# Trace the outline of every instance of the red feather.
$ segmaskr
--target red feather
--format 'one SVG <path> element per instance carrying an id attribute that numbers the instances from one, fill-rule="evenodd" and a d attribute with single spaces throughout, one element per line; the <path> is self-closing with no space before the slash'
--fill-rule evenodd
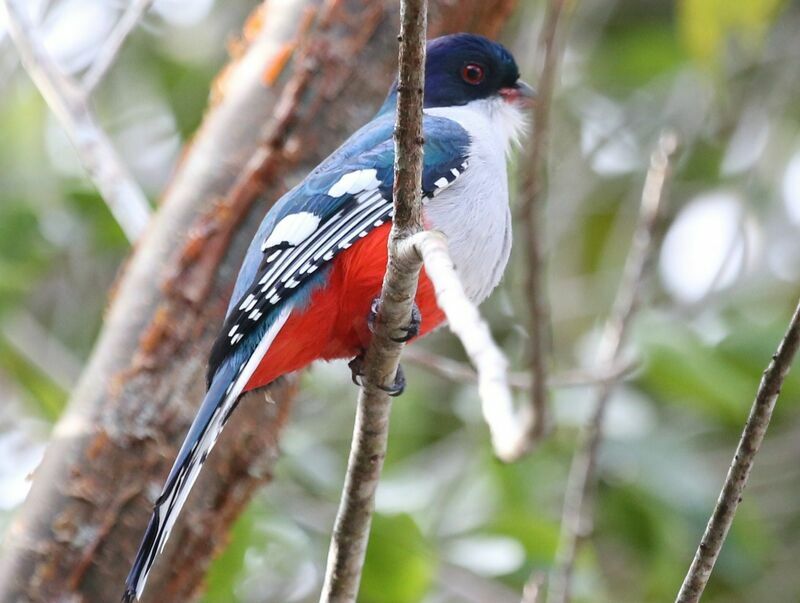
<path id="1" fill-rule="evenodd" d="M 355 357 L 365 349 L 371 337 L 367 322 L 372 300 L 380 294 L 388 256 L 387 245 L 391 224 L 388 223 L 376 229 L 335 258 L 326 284 L 313 292 L 307 307 L 292 312 L 244 389 L 248 391 L 266 385 L 280 376 L 304 368 L 317 359 L 326 360 Z M 443 322 L 444 316 L 436 304 L 433 285 L 422 270 L 415 300 L 423 317 L 419 337 L 429 332 Z"/>

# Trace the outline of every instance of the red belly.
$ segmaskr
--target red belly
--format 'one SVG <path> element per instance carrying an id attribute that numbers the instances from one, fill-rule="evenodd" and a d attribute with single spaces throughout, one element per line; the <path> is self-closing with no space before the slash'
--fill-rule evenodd
<path id="1" fill-rule="evenodd" d="M 319 359 L 353 358 L 365 349 L 371 336 L 367 326 L 367 319 L 372 300 L 380 294 L 387 261 L 387 242 L 391 224 L 387 223 L 371 232 L 368 236 L 337 256 L 329 273 L 327 284 L 313 292 L 307 305 L 294 310 L 279 333 L 246 386 L 245 391 L 266 385 L 280 376 L 300 369 Z M 422 315 L 420 337 L 429 332 L 443 322 L 444 316 L 436 304 L 433 287 L 423 270 L 420 278 L 416 301 Z"/>

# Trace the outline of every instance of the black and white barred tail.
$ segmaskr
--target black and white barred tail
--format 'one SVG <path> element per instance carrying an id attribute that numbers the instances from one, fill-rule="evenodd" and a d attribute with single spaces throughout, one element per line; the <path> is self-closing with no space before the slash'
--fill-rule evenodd
<path id="1" fill-rule="evenodd" d="M 242 391 L 290 313 L 290 308 L 285 308 L 275 319 L 261 339 L 249 358 L 237 365 L 232 358 L 219 367 L 174 463 L 161 494 L 155 503 L 153 513 L 126 581 L 122 603 L 131 603 L 141 597 L 149 574 L 157 557 L 162 551 L 166 542 L 201 468 L 237 403 Z"/>

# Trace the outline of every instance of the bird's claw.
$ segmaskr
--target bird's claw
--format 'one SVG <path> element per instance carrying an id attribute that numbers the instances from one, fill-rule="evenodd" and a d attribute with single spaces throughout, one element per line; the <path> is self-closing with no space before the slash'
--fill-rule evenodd
<path id="1" fill-rule="evenodd" d="M 419 308 L 415 302 L 412 305 L 411 317 L 408 325 L 398 329 L 404 333 L 399 337 L 391 337 L 390 339 L 397 343 L 405 343 L 416 337 L 419 333 L 422 320 L 422 316 Z M 367 321 L 368 327 L 371 333 L 375 334 L 375 321 L 380 308 L 380 298 L 376 297 L 372 301 Z"/>
<path id="2" fill-rule="evenodd" d="M 388 393 L 389 396 L 396 397 L 403 393 L 406 385 L 406 379 L 401 365 L 398 366 L 394 381 L 390 386 L 377 385 L 378 388 Z M 359 379 L 364 376 L 363 370 L 364 354 L 362 353 L 351 360 L 348 365 L 351 370 L 351 380 L 355 385 L 360 387 L 364 384 Z"/>
<path id="3" fill-rule="evenodd" d="M 367 324 L 369 331 L 373 334 L 375 334 L 375 325 L 377 317 L 380 307 L 380 297 L 375 297 L 371 303 L 370 308 L 367 319 Z"/>
<path id="4" fill-rule="evenodd" d="M 358 379 L 363 376 L 363 370 L 364 356 L 363 352 L 352 359 L 348 364 L 351 371 L 351 379 L 353 383 L 357 386 L 361 387 L 361 383 Z"/>
<path id="5" fill-rule="evenodd" d="M 422 315 L 416 303 L 413 302 L 410 321 L 408 325 L 400 328 L 399 330 L 403 331 L 405 335 L 395 338 L 390 338 L 397 343 L 405 343 L 416 337 L 419 334 L 422 320 Z"/>
<path id="6" fill-rule="evenodd" d="M 379 385 L 379 389 L 387 392 L 389 396 L 394 397 L 400 396 L 404 392 L 406 385 L 406 379 L 401 365 L 398 366 L 394 381 L 391 385 L 387 386 Z"/>

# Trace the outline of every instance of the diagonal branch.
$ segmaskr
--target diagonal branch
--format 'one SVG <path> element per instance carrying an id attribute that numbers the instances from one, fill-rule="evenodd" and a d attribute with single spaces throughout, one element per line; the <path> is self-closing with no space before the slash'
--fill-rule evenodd
<path id="1" fill-rule="evenodd" d="M 404 350 L 403 355 L 404 359 L 410 363 L 435 375 L 456 383 L 478 383 L 479 374 L 467 364 L 438 354 L 419 346 L 413 346 Z M 548 376 L 547 382 L 548 388 L 576 388 L 596 386 L 607 381 L 620 381 L 630 376 L 638 366 L 636 362 L 623 362 L 607 367 L 599 367 L 594 372 L 580 369 L 572 369 Z M 508 381 L 511 388 L 522 390 L 530 390 L 532 386 L 530 372 L 513 372 L 508 374 Z"/>
<path id="2" fill-rule="evenodd" d="M 550 311 L 547 297 L 543 217 L 549 134 L 550 110 L 560 52 L 556 44 L 556 35 L 565 0 L 552 0 L 548 3 L 546 17 L 540 35 L 538 47 L 543 56 L 543 64 L 538 83 L 538 96 L 534 109 L 534 120 L 535 134 L 532 141 L 528 158 L 528 168 L 524 172 L 522 188 L 524 203 L 521 214 L 527 247 L 527 271 L 524 290 L 530 307 L 528 326 L 530 341 L 528 354 L 532 385 L 531 392 L 531 417 L 527 426 L 531 447 L 546 434 L 549 424 L 547 377 L 547 361 L 550 345 Z"/>
<path id="3" fill-rule="evenodd" d="M 103 79 L 110 68 L 114 63 L 126 39 L 136 27 L 143 16 L 152 5 L 155 0 L 132 0 L 130 4 L 121 17 L 114 28 L 92 64 L 81 80 L 84 96 L 89 96 Z"/>
<path id="4" fill-rule="evenodd" d="M 676 137 L 666 132 L 661 137 L 651 160 L 642 195 L 638 222 L 612 309 L 599 344 L 598 365 L 603 366 L 619 362 L 623 346 L 636 310 L 646 267 L 653 252 L 656 228 L 665 184 L 669 169 L 669 159 L 676 149 Z M 572 573 L 580 539 L 586 535 L 585 519 L 589 512 L 587 500 L 595 479 L 597 456 L 602 438 L 602 422 L 615 381 L 604 382 L 598 389 L 592 417 L 581 433 L 578 447 L 571 466 L 566 489 L 559 542 L 556 557 L 556 565 L 550 581 L 547 603 L 567 603 L 570 599 Z"/>
<path id="5" fill-rule="evenodd" d="M 0 0 L 0 7 L 5 9 L 9 32 L 24 67 L 71 140 L 83 165 L 129 241 L 134 242 L 140 238 L 150 218 L 151 210 L 146 197 L 125 166 L 107 135 L 97 123 L 89 107 L 83 92 L 71 79 L 63 75 L 47 52 L 22 3 L 18 0 Z"/>
<path id="6" fill-rule="evenodd" d="M 489 328 L 476 307 L 466 295 L 448 250 L 446 238 L 440 232 L 426 231 L 407 241 L 419 260 L 423 261 L 427 275 L 434 286 L 437 305 L 446 315 L 449 328 L 458 337 L 477 372 L 478 389 L 484 418 L 490 430 L 492 445 L 495 453 L 501 460 L 509 462 L 520 457 L 527 443 L 527 432 L 521 427 L 527 424 L 524 415 L 521 419 L 515 411 L 512 393 L 508 381 L 507 367 L 508 363 L 503 353 L 492 338 Z M 412 255 L 411 249 L 405 250 L 405 255 Z M 522 407 L 523 414 L 527 407 Z"/>
<path id="7" fill-rule="evenodd" d="M 0 322 L 0 333 L 7 343 L 11 345 L 17 353 L 65 392 L 69 392 L 75 384 L 80 373 L 81 366 L 78 358 L 39 322 L 33 314 L 26 310 L 18 310 Z"/>
<path id="8" fill-rule="evenodd" d="M 782 386 L 800 346 L 800 302 L 792 317 L 786 332 L 762 377 L 756 396 L 718 499 L 687 574 L 676 599 L 676 603 L 696 603 L 700 600 L 731 526 L 756 457 L 764 438 Z"/>

